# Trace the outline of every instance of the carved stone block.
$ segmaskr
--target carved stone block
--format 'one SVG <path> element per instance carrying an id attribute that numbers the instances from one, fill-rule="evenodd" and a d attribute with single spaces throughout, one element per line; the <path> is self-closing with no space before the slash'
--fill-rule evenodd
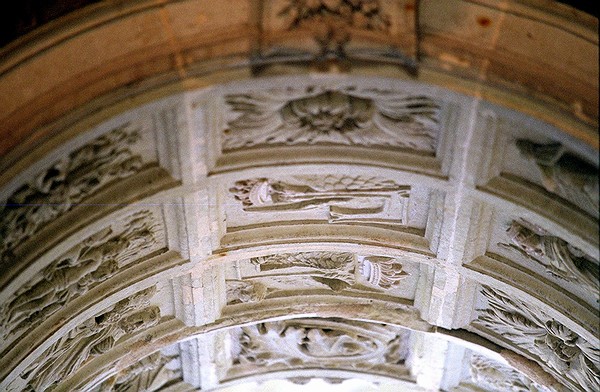
<path id="1" fill-rule="evenodd" d="M 53 163 L 49 168 L 39 174 L 29 183 L 22 186 L 10 195 L 0 211 L 0 263 L 8 262 L 15 247 L 36 233 L 41 226 L 55 219 L 111 182 L 131 176 L 143 169 L 144 163 L 142 156 L 132 148 L 141 138 L 139 130 L 126 125 L 115 129 L 72 152 L 66 157 Z"/>
<path id="2" fill-rule="evenodd" d="M 382 223 L 402 225 L 406 223 L 407 203 L 410 192 L 410 186 L 399 185 L 392 181 L 380 177 L 335 175 L 295 176 L 285 180 L 262 178 L 254 178 L 236 182 L 230 191 L 241 204 L 242 209 L 249 214 L 271 217 L 275 213 L 281 213 L 314 210 L 330 223 Z"/>
<path id="3" fill-rule="evenodd" d="M 182 377 L 181 370 L 176 367 L 169 366 L 169 363 L 173 361 L 174 357 L 164 355 L 160 352 L 156 352 L 114 375 L 92 390 L 94 392 L 156 392 L 162 389 L 178 383 L 182 381 Z"/>
<path id="4" fill-rule="evenodd" d="M 161 317 L 159 307 L 150 305 L 149 301 L 156 291 L 155 287 L 150 287 L 122 300 L 103 312 L 85 321 L 64 335 L 45 351 L 20 374 L 20 378 L 27 381 L 29 390 L 39 392 L 52 389 L 55 384 L 66 379 L 92 358 L 107 352 L 115 346 L 121 337 L 138 332 L 156 325 Z"/>
<path id="5" fill-rule="evenodd" d="M 258 54 L 263 58 L 276 58 L 283 55 L 289 58 L 323 60 L 367 56 L 372 60 L 375 55 L 389 60 L 394 58 L 402 64 L 407 64 L 416 57 L 416 6 L 414 0 L 389 1 L 385 0 L 344 0 L 335 2 L 320 0 L 311 2 L 290 0 L 268 0 L 263 3 L 261 21 L 263 34 L 260 38 L 262 50 Z"/>
<path id="6" fill-rule="evenodd" d="M 396 378 L 406 377 L 406 370 L 404 364 L 408 354 L 408 331 L 379 324 L 373 324 L 332 319 L 298 319 L 278 322 L 263 323 L 239 329 L 237 333 L 238 339 L 233 348 L 234 363 L 227 377 L 233 377 L 251 372 L 266 372 L 294 368 L 323 368 L 357 370 L 383 374 Z"/>
<path id="7" fill-rule="evenodd" d="M 255 92 L 228 95 L 224 98 L 234 114 L 229 120 L 223 133 L 222 148 L 224 152 L 238 149 L 258 146 L 305 145 L 345 145 L 349 146 L 382 147 L 410 150 L 434 155 L 440 130 L 439 120 L 440 104 L 426 96 L 404 93 L 400 91 L 350 87 L 338 89 L 331 89 L 324 86 L 309 86 L 304 88 L 271 89 Z"/>
<path id="8" fill-rule="evenodd" d="M 136 258 L 142 257 L 165 246 L 163 228 L 154 213 L 148 210 L 141 210 L 86 238 L 63 254 L 32 278 L 0 305 L 0 340 L 7 343 L 25 332 L 34 328 L 50 316 L 59 311 L 74 299 L 83 295 L 99 284 L 109 279 L 123 269 Z"/>
<path id="9" fill-rule="evenodd" d="M 563 380 L 568 383 L 574 388 L 588 392 L 593 392 L 600 389 L 600 350 L 597 345 L 584 339 L 566 326 L 547 315 L 541 310 L 515 297 L 511 297 L 501 291 L 484 286 L 482 293 L 488 302 L 488 306 L 473 324 L 489 330 L 502 340 L 504 344 L 513 345 L 526 352 L 535 360 L 549 371 L 559 380 Z"/>
<path id="10" fill-rule="evenodd" d="M 507 235 L 510 240 L 510 244 L 501 244 L 516 250 L 529 260 L 544 266 L 549 274 L 566 281 L 586 286 L 597 296 L 600 290 L 598 261 L 560 238 L 552 235 L 541 228 L 524 221 L 513 221 L 507 231 Z"/>
<path id="11" fill-rule="evenodd" d="M 328 288 L 336 293 L 348 289 L 373 291 L 374 289 L 385 290 L 397 287 L 408 274 L 403 270 L 403 266 L 395 258 L 379 256 L 356 256 L 350 253 L 336 252 L 302 252 L 280 254 L 251 258 L 250 262 L 258 267 L 259 274 L 247 276 L 240 280 L 227 280 L 227 292 L 228 304 L 255 302 L 261 301 L 271 293 L 279 291 L 318 289 Z"/>

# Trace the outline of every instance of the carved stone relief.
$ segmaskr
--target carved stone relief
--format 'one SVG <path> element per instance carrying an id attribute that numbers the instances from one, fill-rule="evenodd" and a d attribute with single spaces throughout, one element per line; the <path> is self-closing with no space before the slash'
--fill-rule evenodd
<path id="1" fill-rule="evenodd" d="M 474 353 L 471 357 L 470 371 L 472 381 L 479 387 L 491 392 L 503 392 L 507 391 L 514 392 L 552 392 L 552 390 L 536 383 L 532 381 L 522 374 L 510 367 L 501 364 L 484 356 Z"/>
<path id="2" fill-rule="evenodd" d="M 388 90 L 347 88 L 335 90 L 316 86 L 304 88 L 275 89 L 226 96 L 226 102 L 237 116 L 229 121 L 223 135 L 223 151 L 227 151 L 261 145 L 299 145 L 328 144 L 358 146 L 387 146 L 397 148 L 408 149 L 431 154 L 435 152 L 439 131 L 439 119 L 440 105 L 429 97 Z"/>
<path id="3" fill-rule="evenodd" d="M 131 257 L 135 256 L 140 257 L 147 253 L 149 249 L 160 245 L 160 229 L 150 211 L 144 210 L 131 215 L 122 224 L 114 224 L 85 239 L 62 255 L 31 279 L 0 306 L 0 340 L 7 342 L 33 328 L 68 304 L 72 300 L 84 294 L 97 285 L 110 278 L 132 261 Z"/>
<path id="4" fill-rule="evenodd" d="M 331 2 L 323 0 L 311 2 L 288 0 L 284 8 L 277 14 L 284 19 L 288 30 L 307 29 L 313 32 L 315 41 L 319 44 L 322 55 L 334 54 L 341 57 L 345 52 L 345 47 L 352 38 L 352 30 L 364 30 L 372 32 L 388 33 L 391 25 L 390 17 L 383 8 L 379 0 L 360 0 L 356 1 L 346 0 Z"/>
<path id="5" fill-rule="evenodd" d="M 64 335 L 45 351 L 21 373 L 20 377 L 28 382 L 28 390 L 37 392 L 51 390 L 55 384 L 67 378 L 90 360 L 97 356 L 107 352 L 114 347 L 123 336 L 139 332 L 157 324 L 160 318 L 160 311 L 158 307 L 149 304 L 150 299 L 156 292 L 155 286 L 141 291 L 117 303 L 105 311 L 85 321 Z"/>
<path id="6" fill-rule="evenodd" d="M 534 225 L 524 221 L 513 221 L 506 232 L 511 243 L 503 245 L 517 250 L 528 259 L 544 266 L 548 272 L 554 276 L 569 282 L 585 285 L 597 295 L 600 291 L 599 272 L 598 261 L 577 248 L 571 245 L 559 237 L 553 236 L 544 230 Z"/>
<path id="7" fill-rule="evenodd" d="M 156 352 L 111 377 L 93 390 L 95 392 L 156 392 L 175 383 L 181 382 L 182 378 L 181 370 L 178 368 L 169 367 L 168 364 L 173 361 L 174 357 L 166 356 L 159 352 Z"/>
<path id="8" fill-rule="evenodd" d="M 226 283 L 227 288 L 226 294 L 227 304 L 252 303 L 258 302 L 264 299 L 267 294 L 267 287 L 261 283 L 244 280 L 227 280 Z"/>
<path id="9" fill-rule="evenodd" d="M 555 194 L 573 203 L 594 216 L 598 216 L 600 190 L 597 169 L 590 164 L 567 152 L 566 148 L 559 143 L 547 144 L 538 144 L 527 140 L 521 139 L 515 142 L 521 154 L 535 163 L 541 177 L 543 186 L 547 191 Z"/>
<path id="10" fill-rule="evenodd" d="M 314 209 L 325 210 L 329 223 L 348 223 L 357 222 L 399 224 L 406 224 L 406 206 L 410 191 L 410 186 L 399 185 L 390 180 L 377 177 L 332 175 L 318 176 L 299 176 L 283 180 L 260 178 L 237 181 L 230 191 L 241 203 L 244 211 L 251 213 L 266 213 L 271 216 L 274 212 L 296 211 Z"/>
<path id="11" fill-rule="evenodd" d="M 324 368 L 371 371 L 375 373 L 394 373 L 393 377 L 400 378 L 407 373 L 404 364 L 408 354 L 408 331 L 384 325 L 334 319 L 297 319 L 278 322 L 268 322 L 242 328 L 238 331 L 239 340 L 233 347 L 234 363 L 229 376 L 259 371 L 264 372 L 296 368 Z"/>
<path id="12" fill-rule="evenodd" d="M 595 344 L 586 340 L 559 322 L 546 315 L 543 311 L 532 306 L 519 299 L 511 297 L 500 291 L 484 286 L 482 293 L 488 301 L 488 306 L 474 323 L 474 325 L 481 326 L 494 333 L 510 344 L 513 344 L 531 354 L 541 365 L 549 368 L 558 380 L 565 379 L 582 390 L 589 392 L 600 390 L 600 348 Z"/>
<path id="13" fill-rule="evenodd" d="M 128 125 L 115 129 L 74 151 L 61 160 L 55 162 L 46 170 L 35 177 L 31 182 L 20 187 L 6 200 L 6 204 L 0 208 L 0 262 L 5 263 L 11 261 L 14 248 L 33 235 L 45 224 L 55 219 L 114 180 L 128 177 L 140 171 L 144 164 L 141 156 L 136 154 L 131 148 L 140 140 L 139 130 L 133 129 Z"/>
<path id="14" fill-rule="evenodd" d="M 311 286 L 319 288 L 326 287 L 337 292 L 352 288 L 373 290 L 374 289 L 388 289 L 398 286 L 407 275 L 402 266 L 396 259 L 382 256 L 356 256 L 350 253 L 338 252 L 302 252 L 280 254 L 251 258 L 250 262 L 259 268 L 260 274 L 246 277 L 242 280 L 227 280 L 228 304 L 232 304 L 248 302 L 257 302 L 265 298 L 270 292 L 281 290 L 307 289 Z M 305 284 L 304 279 L 312 280 L 313 284 Z"/>

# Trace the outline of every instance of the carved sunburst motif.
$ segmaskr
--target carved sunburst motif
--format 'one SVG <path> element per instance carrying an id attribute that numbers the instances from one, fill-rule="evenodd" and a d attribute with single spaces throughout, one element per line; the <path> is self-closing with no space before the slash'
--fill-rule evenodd
<path id="1" fill-rule="evenodd" d="M 223 135 L 223 151 L 229 151 L 246 147 L 265 145 L 303 145 L 326 144 L 368 146 L 385 146 L 409 149 L 431 153 L 435 151 L 439 130 L 438 126 L 440 106 L 433 100 L 425 96 L 409 95 L 391 91 L 369 90 L 357 91 L 353 88 L 340 90 L 309 87 L 305 89 L 275 89 L 244 94 L 234 94 L 226 96 L 226 102 L 231 108 L 233 115 L 229 120 Z"/>

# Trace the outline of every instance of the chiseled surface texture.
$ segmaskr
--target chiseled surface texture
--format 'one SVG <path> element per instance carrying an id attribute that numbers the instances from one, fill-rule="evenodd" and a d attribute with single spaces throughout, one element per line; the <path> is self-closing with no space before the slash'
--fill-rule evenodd
<path id="1" fill-rule="evenodd" d="M 0 63 L 0 101 L 3 105 L 0 204 L 0 391 L 183 391 L 227 389 L 285 381 L 301 385 L 316 377 L 333 386 L 356 378 L 373 387 L 421 391 L 596 391 L 600 388 L 598 204 L 597 97 L 597 63 L 588 61 L 597 50 L 597 20 L 560 5 L 537 2 L 368 0 L 234 2 L 135 2 L 119 5 L 100 2 L 53 21 L 10 45 Z M 568 10 L 575 12 L 575 21 L 565 19 Z"/>

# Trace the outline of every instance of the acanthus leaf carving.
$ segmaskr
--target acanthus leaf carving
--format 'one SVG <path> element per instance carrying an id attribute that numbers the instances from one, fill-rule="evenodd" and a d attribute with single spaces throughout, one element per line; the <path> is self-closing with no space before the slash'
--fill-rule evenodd
<path id="1" fill-rule="evenodd" d="M 336 90 L 322 90 L 313 86 L 303 90 L 272 90 L 254 93 L 227 95 L 226 101 L 235 113 L 240 113 L 237 117 L 229 121 L 223 136 L 223 150 L 227 151 L 261 145 L 303 145 L 326 144 L 369 146 L 386 146 L 434 154 L 439 132 L 439 118 L 440 106 L 433 99 L 419 95 L 409 95 L 398 92 L 371 89 L 358 92 L 354 89 Z"/>
<path id="2" fill-rule="evenodd" d="M 47 318 L 58 311 L 72 300 L 84 294 L 99 284 L 109 279 L 125 266 L 122 263 L 132 254 L 140 254 L 157 240 L 157 228 L 152 219 L 152 214 L 148 211 L 144 210 L 131 215 L 121 229 L 117 233 L 113 227 L 108 227 L 89 237 L 59 257 L 13 294 L 0 308 L 0 324 L 2 328 L 0 335 L 5 341 L 9 336 L 17 336 L 29 329 L 34 328 Z"/>
<path id="3" fill-rule="evenodd" d="M 598 263 L 582 251 L 558 237 L 551 235 L 544 230 L 527 222 L 513 221 L 507 230 L 507 234 L 510 240 L 510 245 L 504 245 L 515 249 L 533 261 L 544 266 L 549 273 L 566 281 L 582 284 L 589 288 L 597 295 L 600 291 Z"/>
<path id="4" fill-rule="evenodd" d="M 108 351 L 114 347 L 122 337 L 139 332 L 158 324 L 160 317 L 160 309 L 156 306 L 150 305 L 150 299 L 157 292 L 154 286 L 143 290 L 117 303 L 102 313 L 88 319 L 61 337 L 45 351 L 21 373 L 20 377 L 28 382 L 28 390 L 38 392 L 54 389 L 56 383 L 66 379 L 91 359 Z"/>
<path id="5" fill-rule="evenodd" d="M 573 203 L 594 216 L 598 216 L 600 192 L 597 170 L 592 165 L 569 153 L 560 143 L 540 144 L 524 139 L 520 139 L 515 142 L 520 153 L 535 163 L 541 177 L 543 186 L 547 191 L 555 194 Z"/>
<path id="6" fill-rule="evenodd" d="M 259 178 L 237 181 L 230 190 L 234 197 L 241 202 L 244 210 L 248 212 L 292 211 L 305 209 L 326 208 L 330 223 L 359 222 L 405 224 L 406 201 L 410 193 L 410 186 L 399 185 L 390 180 L 378 177 L 325 175 L 327 176 L 297 176 L 285 181 L 263 178 Z"/>
<path id="7" fill-rule="evenodd" d="M 298 319 L 278 322 L 268 322 L 241 328 L 239 332 L 239 345 L 234 347 L 234 372 L 243 372 L 261 367 L 267 371 L 292 368 L 313 367 L 358 370 L 388 371 L 392 369 L 404 369 L 405 360 L 408 354 L 406 340 L 408 336 L 407 331 L 383 325 L 346 321 L 335 319 Z M 396 360 L 389 361 L 390 357 Z"/>
<path id="8" fill-rule="evenodd" d="M 12 259 L 15 248 L 33 235 L 45 224 L 52 221 L 114 180 L 128 177 L 140 171 L 143 166 L 142 157 L 130 149 L 140 138 L 139 131 L 126 125 L 99 137 L 56 162 L 49 168 L 35 177 L 31 182 L 20 187 L 6 200 L 6 204 L 0 208 L 0 262 L 7 262 Z"/>
<path id="9" fill-rule="evenodd" d="M 537 309 L 521 300 L 510 297 L 499 290 L 484 286 L 482 293 L 488 301 L 488 306 L 474 323 L 492 331 L 499 336 L 533 355 L 540 364 L 548 367 L 558 379 L 567 379 L 574 385 L 587 392 L 592 392 L 600 390 L 600 348 L 586 340 L 564 325 L 546 315 L 541 309 Z"/>

